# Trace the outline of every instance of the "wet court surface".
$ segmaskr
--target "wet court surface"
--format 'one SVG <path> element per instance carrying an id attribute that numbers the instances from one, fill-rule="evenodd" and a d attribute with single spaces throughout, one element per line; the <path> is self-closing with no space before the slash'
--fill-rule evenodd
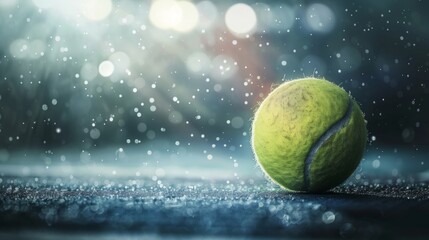
<path id="1" fill-rule="evenodd" d="M 143 177 L 123 178 L 88 177 L 84 178 L 56 177 L 24 177 L 2 176 L 0 184 L 0 237 L 51 239 L 60 238 L 97 239 L 110 239 L 170 238 L 199 238 L 203 236 L 207 238 L 306 238 L 310 237 L 333 238 L 402 238 L 407 237 L 424 238 L 429 228 L 427 217 L 429 213 L 429 188 L 426 182 L 415 183 L 410 179 L 367 181 L 365 185 L 347 184 L 324 194 L 294 194 L 288 193 L 263 179 L 219 180 L 206 180 L 190 178 L 166 178 L 160 179 Z"/>

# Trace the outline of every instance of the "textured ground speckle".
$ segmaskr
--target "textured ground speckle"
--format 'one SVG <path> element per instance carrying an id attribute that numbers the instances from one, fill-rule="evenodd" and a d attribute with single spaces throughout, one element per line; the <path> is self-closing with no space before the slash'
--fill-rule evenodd
<path id="1" fill-rule="evenodd" d="M 62 238 L 70 237 L 84 239 L 87 235 L 97 239 L 115 239 L 121 237 L 136 239 L 142 235 L 150 238 L 181 237 L 186 239 L 207 236 L 214 238 L 253 238 L 318 237 L 331 238 L 335 237 L 382 238 L 423 237 L 428 235 L 429 224 L 427 217 L 429 213 L 429 188 L 427 183 L 412 183 L 412 181 L 396 180 L 370 182 L 363 186 L 347 185 L 325 194 L 290 194 L 263 180 L 214 181 L 197 179 L 170 179 L 154 180 L 150 178 L 117 178 L 113 180 L 98 177 L 85 179 L 52 177 L 22 177 L 18 178 L 3 176 L 0 185 L 0 237 L 43 239 Z"/>

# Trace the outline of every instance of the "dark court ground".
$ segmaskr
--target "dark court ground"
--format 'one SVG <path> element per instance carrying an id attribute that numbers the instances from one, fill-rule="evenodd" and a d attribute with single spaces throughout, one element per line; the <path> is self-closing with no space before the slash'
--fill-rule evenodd
<path id="1" fill-rule="evenodd" d="M 3 165 L 0 181 L 0 239 L 7 239 L 166 239 L 261 239 L 317 238 L 414 239 L 423 239 L 428 236 L 429 223 L 426 218 L 429 213 L 429 186 L 424 174 L 405 177 L 390 177 L 365 174 L 366 159 L 348 182 L 324 194 L 298 194 L 288 193 L 266 180 L 253 161 L 241 162 L 238 168 L 236 163 L 219 160 L 203 167 L 190 164 L 192 153 L 187 160 L 174 164 L 178 160 L 172 159 L 160 162 L 149 161 L 143 166 L 134 166 L 129 162 L 125 167 L 107 163 L 100 166 L 92 164 L 83 165 L 51 166 Z"/>

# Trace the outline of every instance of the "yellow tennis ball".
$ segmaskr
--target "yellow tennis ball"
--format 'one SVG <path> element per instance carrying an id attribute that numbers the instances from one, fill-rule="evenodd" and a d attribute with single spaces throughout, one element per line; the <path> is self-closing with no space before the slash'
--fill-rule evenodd
<path id="1" fill-rule="evenodd" d="M 264 172 L 276 183 L 288 190 L 303 192 L 319 192 L 328 190 L 342 183 L 353 173 L 360 161 L 366 144 L 367 132 L 363 114 L 355 100 L 341 88 L 334 84 L 325 80 L 313 78 L 305 78 L 286 82 L 282 84 L 269 94 L 267 98 L 263 101 L 256 112 L 252 126 L 252 146 L 257 160 Z"/>

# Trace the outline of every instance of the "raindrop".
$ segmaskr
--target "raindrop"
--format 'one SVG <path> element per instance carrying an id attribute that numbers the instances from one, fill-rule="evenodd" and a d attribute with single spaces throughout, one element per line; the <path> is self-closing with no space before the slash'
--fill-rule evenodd
<path id="1" fill-rule="evenodd" d="M 372 162 L 372 166 L 375 168 L 379 168 L 380 166 L 380 161 L 377 159 Z"/>
<path id="2" fill-rule="evenodd" d="M 236 117 L 234 117 L 231 121 L 231 123 L 232 127 L 238 129 L 238 128 L 242 128 L 244 124 L 244 122 L 243 118 L 242 118 L 238 116 Z"/>
<path id="3" fill-rule="evenodd" d="M 147 129 L 147 125 L 144 123 L 142 122 L 138 124 L 137 127 L 138 131 L 142 133 L 146 131 Z"/>
<path id="4" fill-rule="evenodd" d="M 326 224 L 330 224 L 335 221 L 335 214 L 333 212 L 329 211 L 328 211 L 324 213 L 323 213 L 322 217 L 322 221 Z"/>
<path id="5" fill-rule="evenodd" d="M 101 134 L 99 130 L 96 128 L 95 128 L 91 130 L 90 133 L 90 137 L 95 140 L 99 138 Z"/>

